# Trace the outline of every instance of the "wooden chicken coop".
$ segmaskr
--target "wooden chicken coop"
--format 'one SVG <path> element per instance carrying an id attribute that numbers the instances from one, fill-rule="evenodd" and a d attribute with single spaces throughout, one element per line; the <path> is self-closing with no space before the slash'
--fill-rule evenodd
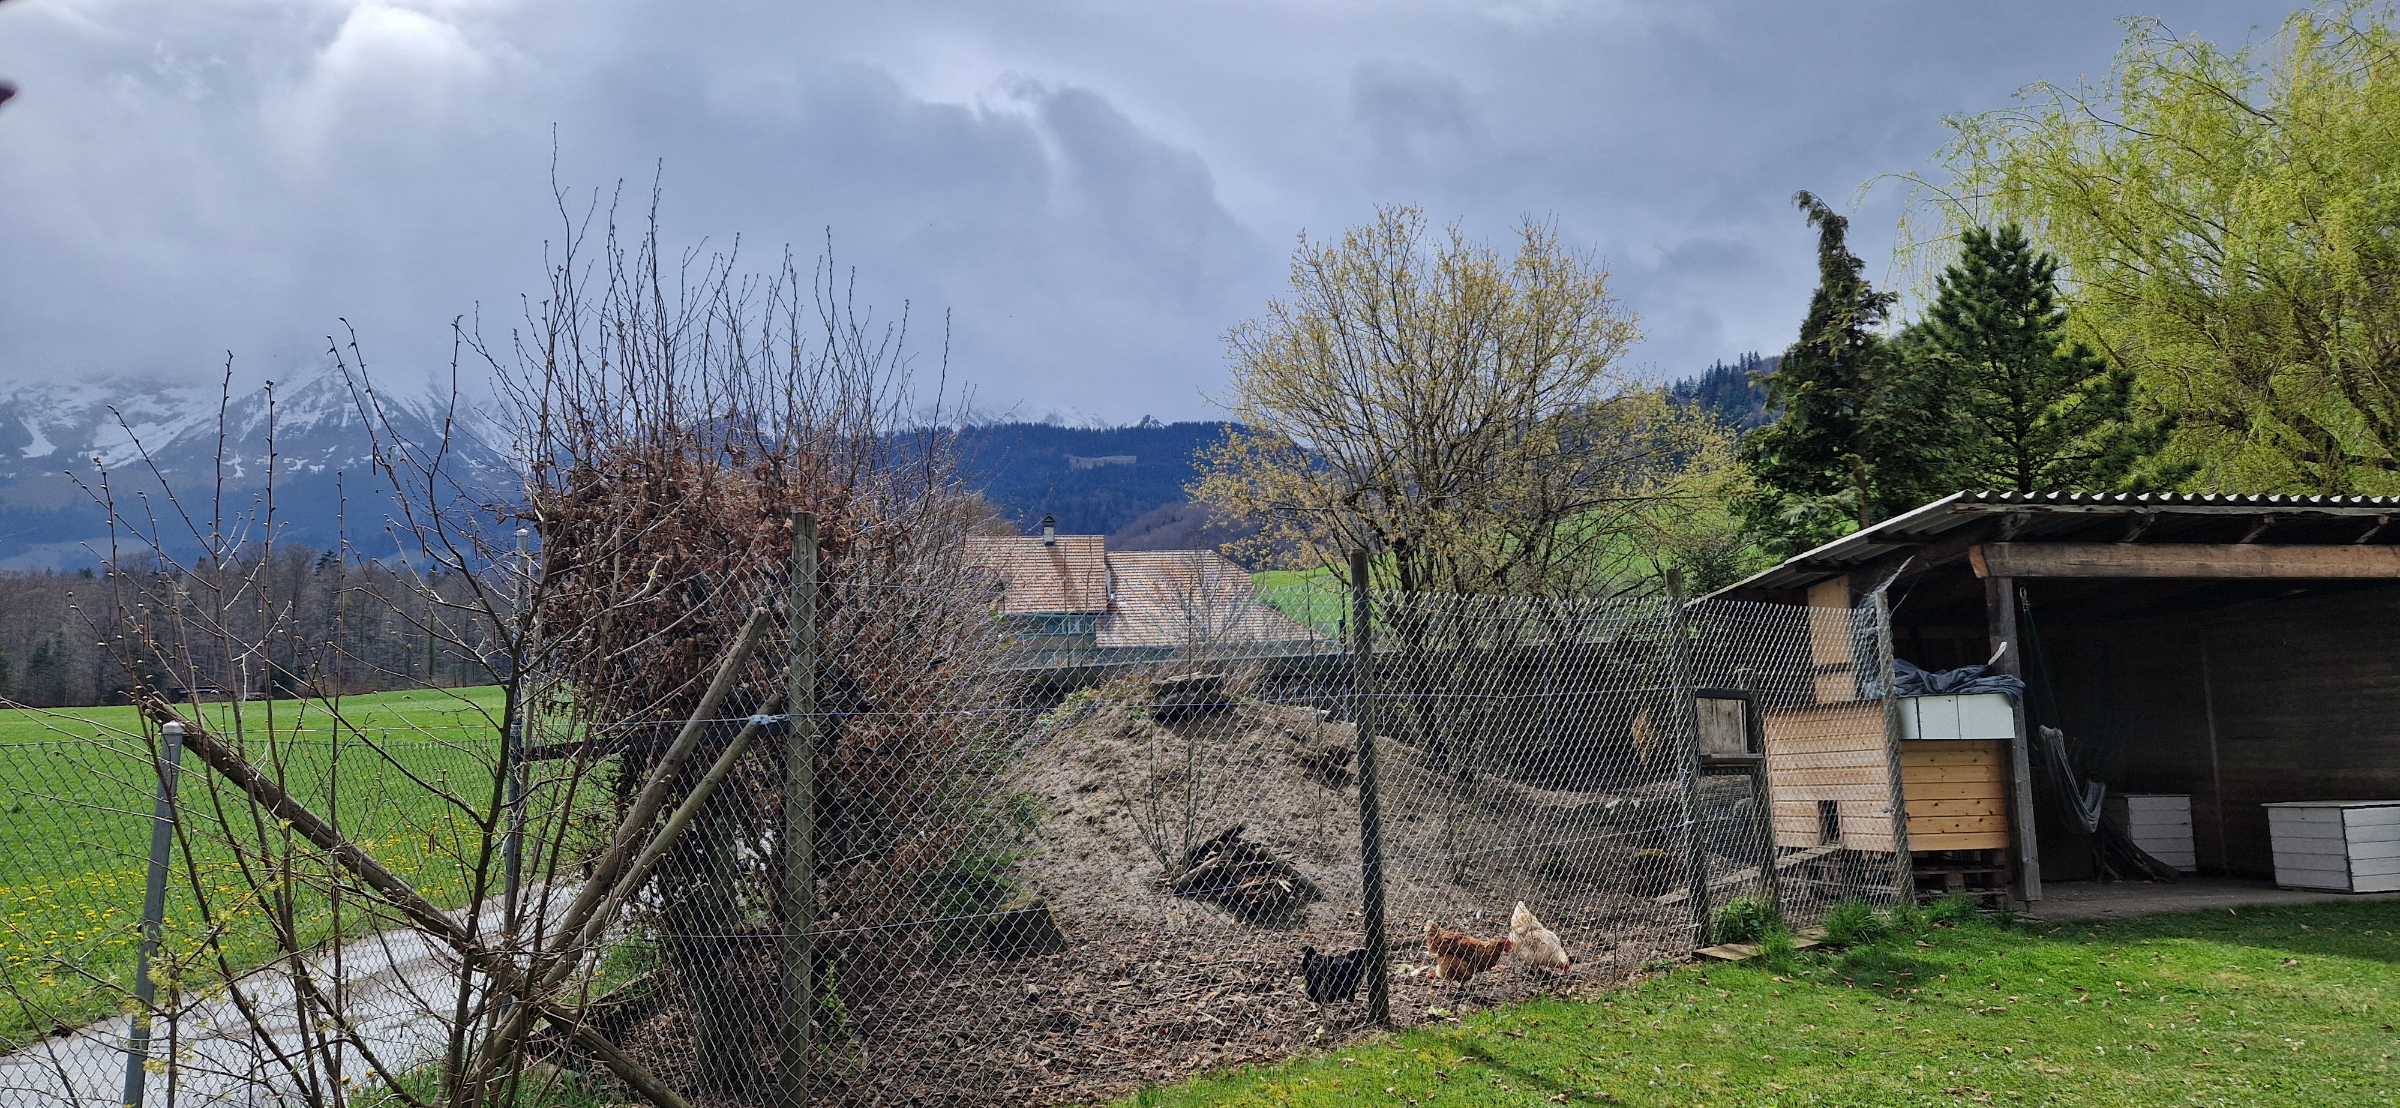
<path id="1" fill-rule="evenodd" d="M 1819 619 L 1811 622 L 1810 647 L 1815 674 L 1814 703 L 1768 710 L 1761 717 L 1775 845 L 1786 857 L 1826 847 L 1878 855 L 1907 854 L 1919 888 L 1969 890 L 1992 897 L 2005 895 L 2012 873 L 2009 857 L 2017 725 L 2014 706 L 2005 694 L 1900 697 L 1888 704 L 1860 681 L 1856 646 L 1846 619 Z M 1813 608 L 1849 610 L 1848 581 L 1838 580 L 1810 595 Z"/>
<path id="2" fill-rule="evenodd" d="M 2172 869 L 2264 882 L 2278 867 L 2268 814 L 2308 806 L 2400 804 L 2400 509 L 2400 498 L 1969 492 L 1947 497 L 1790 559 L 1708 598 L 1802 606 L 1812 612 L 1807 673 L 1758 716 L 1779 864 L 1849 855 L 1905 862 L 1921 893 L 1956 887 L 2038 902 L 2044 882 L 2112 877 L 2096 820 L 2132 821 L 2133 800 L 2172 803 L 2175 835 L 2150 841 Z M 2026 682 L 2025 696 L 1882 697 L 1871 666 L 1887 655 L 1934 672 L 1981 664 Z M 2030 752 L 2027 737 L 2059 732 Z M 2118 801 L 2092 814 L 2098 792 Z M 2137 840 L 2155 828 L 2123 826 Z"/>
<path id="3" fill-rule="evenodd" d="M 1763 717 L 1775 842 L 1784 851 L 1829 846 L 1881 854 L 1908 852 L 1919 879 L 1939 879 L 1939 886 L 1997 893 L 2005 888 L 2009 868 L 2012 740 L 2008 737 L 1936 732 L 1928 737 L 1890 737 L 1882 700 L 1853 700 L 1766 712 Z M 1906 703 L 1923 699 L 1948 709 L 1958 697 L 1903 697 L 1903 713 L 1929 706 Z M 2006 715 L 2006 696 L 1981 694 L 2001 701 Z"/>

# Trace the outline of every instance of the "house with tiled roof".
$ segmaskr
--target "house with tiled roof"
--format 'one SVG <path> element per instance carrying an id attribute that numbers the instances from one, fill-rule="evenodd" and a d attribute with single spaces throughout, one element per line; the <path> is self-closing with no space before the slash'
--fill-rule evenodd
<path id="1" fill-rule="evenodd" d="M 1199 655 L 1240 655 L 1318 648 L 1324 637 L 1257 598 L 1249 573 L 1214 550 L 1108 551 L 1104 536 L 1058 534 L 1053 520 L 1045 518 L 1040 534 L 1025 536 L 981 536 L 968 539 L 969 557 L 992 572 L 997 585 L 999 614 L 1022 645 L 1040 651 L 1096 652 L 1112 658 L 1156 658 Z"/>

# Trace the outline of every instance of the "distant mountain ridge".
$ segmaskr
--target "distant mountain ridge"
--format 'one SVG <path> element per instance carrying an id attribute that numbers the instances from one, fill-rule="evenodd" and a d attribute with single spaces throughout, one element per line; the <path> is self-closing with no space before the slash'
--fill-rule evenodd
<path id="1" fill-rule="evenodd" d="M 226 515 L 263 511 L 268 472 L 273 468 L 277 540 L 328 549 L 340 543 L 345 525 L 355 543 L 380 532 L 390 488 L 373 470 L 373 441 L 346 379 L 326 370 L 225 397 L 220 387 L 117 380 L 29 382 L 0 393 L 0 569 L 36 570 L 93 568 L 108 560 L 110 529 L 93 493 L 103 489 L 135 515 L 154 513 L 166 521 L 171 541 L 186 537 L 165 493 L 205 521 L 221 481 Z M 1123 428 L 1076 428 L 1037 423 L 1005 423 L 963 428 L 955 434 L 967 478 L 1008 520 L 1029 531 L 1047 513 L 1070 533 L 1110 533 L 1150 516 L 1143 532 L 1198 539 L 1206 516 L 1182 503 L 1198 449 L 1222 435 L 1221 422 L 1146 423 Z M 468 421 L 453 438 L 451 463 L 466 481 L 504 493 L 515 480 L 513 466 L 488 424 Z M 438 397 L 385 392 L 378 395 L 396 433 L 418 444 L 438 443 L 445 415 Z"/>
<path id="2" fill-rule="evenodd" d="M 236 392 L 219 422 L 220 388 L 109 380 L 28 383 L 0 393 L 0 569 L 38 570 L 94 567 L 107 558 L 107 516 L 66 471 L 96 489 L 103 474 L 118 502 L 167 515 L 156 467 L 189 509 L 203 508 L 222 476 L 228 515 L 260 509 L 270 463 L 275 472 L 278 540 L 329 549 L 340 542 L 344 513 L 354 542 L 380 533 L 389 486 L 372 472 L 372 442 L 347 382 L 333 371 L 283 381 L 272 392 L 273 458 L 269 457 L 270 394 L 264 388 Z M 1073 427 L 1044 423 L 994 423 L 956 431 L 965 477 L 1011 524 L 1028 533 L 1050 514 L 1065 533 L 1108 534 L 1115 549 L 1212 548 L 1243 534 L 1186 499 L 1185 489 L 1198 475 L 1197 454 L 1226 434 L 1224 421 L 1147 421 L 1123 427 Z M 1759 427 L 1774 417 L 1754 376 L 1772 372 L 1778 359 L 1749 354 L 1668 386 L 1675 400 L 1704 408 L 1738 431 Z M 453 436 L 454 465 L 469 483 L 502 491 L 516 479 L 505 445 L 487 423 L 469 421 Z M 437 443 L 446 413 L 435 395 L 379 394 L 397 432 L 421 443 Z M 220 429 L 226 449 L 222 472 L 217 465 Z"/>
<path id="3" fill-rule="evenodd" d="M 219 497 L 226 518 L 265 513 L 269 473 L 273 473 L 276 539 L 324 548 L 339 544 L 344 513 L 354 534 L 380 532 L 389 485 L 372 471 L 373 439 L 347 381 L 338 372 L 322 371 L 226 396 L 218 386 L 176 386 L 137 381 L 32 382 L 0 394 L 0 569 L 69 569 L 95 566 L 108 558 L 108 517 L 93 495 L 103 489 L 128 517 L 159 519 L 172 546 L 191 539 L 167 493 L 204 528 Z M 504 481 L 512 468 L 479 425 L 462 423 L 452 437 L 454 472 L 471 482 Z M 384 395 L 381 402 L 393 433 L 419 443 L 438 443 L 446 414 L 430 395 Z M 248 538 L 266 538 L 253 524 Z"/>

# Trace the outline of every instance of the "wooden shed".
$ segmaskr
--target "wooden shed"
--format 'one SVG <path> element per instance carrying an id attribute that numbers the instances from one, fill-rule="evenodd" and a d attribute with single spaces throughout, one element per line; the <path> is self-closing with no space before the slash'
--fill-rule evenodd
<path id="1" fill-rule="evenodd" d="M 1720 599 L 1771 601 L 1842 610 L 1881 605 L 1890 655 L 1937 672 L 1985 662 L 2028 683 L 1996 730 L 1987 700 L 1975 727 L 1909 730 L 1909 698 L 1886 701 L 1857 673 L 1861 652 L 1840 621 L 1820 621 L 1810 644 L 1817 675 L 1814 702 L 1767 711 L 1762 719 L 1777 845 L 1790 850 L 1837 841 L 1848 849 L 1906 854 L 1923 887 L 1995 886 L 2026 902 L 2041 900 L 2043 881 L 2094 877 L 2097 847 L 2035 737 L 2044 726 L 2062 731 L 2073 780 L 2097 780 L 2118 794 L 2188 798 L 2192 866 L 2202 873 L 2268 879 L 2276 870 L 2268 804 L 2400 800 L 2400 527 L 2391 526 L 2400 498 L 1968 493 L 1954 495 L 1806 553 L 1714 595 Z"/>

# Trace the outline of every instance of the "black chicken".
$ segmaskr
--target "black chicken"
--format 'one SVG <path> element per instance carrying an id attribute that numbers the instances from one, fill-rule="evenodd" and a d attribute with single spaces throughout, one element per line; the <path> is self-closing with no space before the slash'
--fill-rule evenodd
<path id="1" fill-rule="evenodd" d="M 1308 998 L 1319 1004 L 1352 999 L 1362 977 L 1366 955 L 1366 950 L 1357 949 L 1344 954 L 1331 956 L 1321 954 L 1312 946 L 1303 946 L 1302 951 L 1302 971 Z"/>

